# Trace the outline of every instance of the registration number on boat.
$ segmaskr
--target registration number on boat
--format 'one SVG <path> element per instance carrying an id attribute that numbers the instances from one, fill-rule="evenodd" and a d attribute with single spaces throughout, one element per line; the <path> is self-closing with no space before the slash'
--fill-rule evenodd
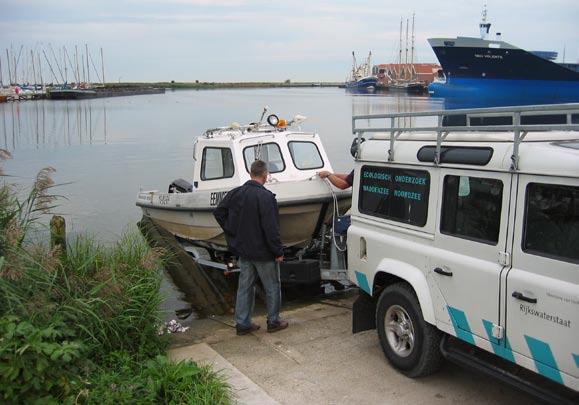
<path id="1" fill-rule="evenodd" d="M 227 193 L 227 191 L 223 191 L 221 192 L 212 192 L 210 195 L 210 205 L 213 206 L 217 206 L 223 199 Z"/>

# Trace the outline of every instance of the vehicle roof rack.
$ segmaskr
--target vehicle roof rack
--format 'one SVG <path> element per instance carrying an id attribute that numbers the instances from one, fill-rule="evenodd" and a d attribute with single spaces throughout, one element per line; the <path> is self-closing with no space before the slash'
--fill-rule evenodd
<path id="1" fill-rule="evenodd" d="M 390 133 L 390 144 L 388 152 L 388 162 L 394 162 L 394 144 L 402 133 L 435 132 L 437 136 L 434 160 L 435 165 L 440 164 L 441 148 L 443 142 L 450 132 L 513 132 L 513 153 L 511 157 L 511 170 L 518 171 L 519 153 L 519 145 L 529 132 L 560 130 L 567 131 L 579 131 L 579 103 L 505 107 L 461 109 L 438 111 L 361 115 L 352 116 L 352 132 L 357 138 L 358 149 L 364 133 Z M 412 126 L 412 118 L 436 117 L 437 126 Z M 371 127 L 372 122 L 377 122 L 381 120 L 385 121 L 386 127 Z M 366 127 L 357 126 L 362 119 L 368 123 Z M 359 148 L 355 155 L 357 160 L 359 155 Z"/>

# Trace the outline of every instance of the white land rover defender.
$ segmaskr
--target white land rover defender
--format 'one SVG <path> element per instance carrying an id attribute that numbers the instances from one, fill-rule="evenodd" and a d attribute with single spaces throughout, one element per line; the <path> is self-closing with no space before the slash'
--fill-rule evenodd
<path id="1" fill-rule="evenodd" d="M 360 116 L 353 117 L 356 158 L 351 223 L 347 236 L 349 278 L 360 287 L 360 296 L 354 305 L 353 332 L 376 328 L 385 356 L 394 367 L 412 378 L 436 371 L 444 358 L 476 366 L 480 370 L 504 377 L 511 383 L 549 401 L 577 401 L 579 388 L 579 104 L 557 105 Z"/>

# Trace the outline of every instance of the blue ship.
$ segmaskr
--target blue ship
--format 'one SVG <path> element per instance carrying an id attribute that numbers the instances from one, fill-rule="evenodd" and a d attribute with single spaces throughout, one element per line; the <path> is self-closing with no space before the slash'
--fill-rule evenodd
<path id="1" fill-rule="evenodd" d="M 377 78 L 373 76 L 366 76 L 368 77 L 359 78 L 355 80 L 346 82 L 346 88 L 348 89 L 355 90 L 359 90 L 371 88 L 375 89 L 377 86 Z"/>
<path id="2" fill-rule="evenodd" d="M 486 104 L 513 105 L 544 104 L 570 102 L 579 102 L 579 73 L 575 64 L 560 64 L 553 61 L 558 55 L 554 52 L 530 52 L 519 48 L 501 40 L 499 33 L 496 40 L 486 39 L 491 24 L 486 22 L 486 9 L 483 13 L 483 21 L 480 25 L 481 31 L 481 38 L 468 37 L 446 38 L 432 38 L 428 40 L 442 67 L 436 80 L 428 86 L 431 96 L 468 100 L 472 103 L 476 100 L 494 100 Z"/>
<path id="3" fill-rule="evenodd" d="M 355 91 L 373 91 L 377 87 L 378 81 L 377 77 L 373 76 L 371 73 L 372 68 L 371 59 L 372 54 L 369 52 L 368 56 L 362 64 L 358 65 L 356 60 L 355 53 L 352 51 L 353 63 L 349 79 L 345 83 L 346 90 Z"/>

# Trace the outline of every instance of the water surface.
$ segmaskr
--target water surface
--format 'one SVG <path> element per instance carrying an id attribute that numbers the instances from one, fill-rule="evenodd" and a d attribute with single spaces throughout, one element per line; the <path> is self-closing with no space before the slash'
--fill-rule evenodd
<path id="1" fill-rule="evenodd" d="M 206 129 L 228 125 L 232 122 L 247 123 L 258 120 L 264 106 L 268 105 L 271 112 L 288 119 L 297 114 L 308 116 L 301 129 L 319 133 L 335 171 L 349 171 L 352 165 L 350 153 L 352 114 L 366 114 L 436 110 L 444 108 L 441 99 L 393 94 L 351 94 L 337 88 L 312 88 L 308 89 L 192 90 L 170 91 L 165 94 L 86 100 L 47 100 L 0 104 L 0 147 L 12 152 L 13 159 L 5 163 L 4 170 L 15 177 L 9 181 L 30 185 L 39 169 L 48 166 L 56 168 L 55 182 L 65 184 L 56 190 L 67 198 L 60 201 L 58 211 L 66 217 L 70 234 L 90 232 L 105 242 L 113 242 L 128 227 L 133 227 L 142 214 L 133 202 L 140 188 L 165 190 L 172 179 L 179 178 L 192 179 L 192 141 Z"/>

